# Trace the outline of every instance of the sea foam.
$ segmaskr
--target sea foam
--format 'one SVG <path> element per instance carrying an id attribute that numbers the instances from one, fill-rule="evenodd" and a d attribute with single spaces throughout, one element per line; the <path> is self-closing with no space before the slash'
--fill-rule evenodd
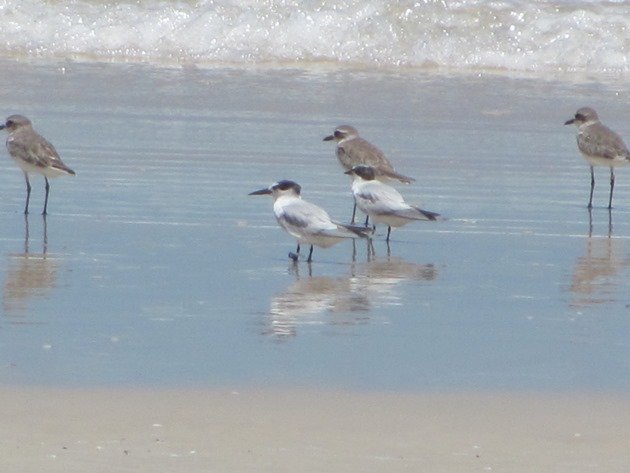
<path id="1" fill-rule="evenodd" d="M 184 1 L 142 0 L 136 2 L 83 0 L 60 2 L 56 0 L 6 0 L 0 4 L 0 56 L 16 58 L 39 58 L 174 64 L 249 66 L 307 67 L 326 65 L 344 65 L 361 68 L 400 67 L 444 68 L 468 70 L 489 69 L 541 72 L 574 71 L 590 73 L 630 73 L 630 8 L 627 2 L 600 2 L 580 0 L 532 1 L 509 0 L 411 1 L 368 0 L 364 1 L 336 0 L 233 1 L 229 0 Z"/>

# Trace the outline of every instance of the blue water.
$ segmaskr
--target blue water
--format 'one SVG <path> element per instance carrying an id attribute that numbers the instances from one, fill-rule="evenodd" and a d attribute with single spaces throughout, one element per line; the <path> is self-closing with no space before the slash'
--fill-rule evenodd
<path id="1" fill-rule="evenodd" d="M 25 194 L 23 176 L 4 152 L 0 167 L 0 232 L 2 307 L 0 322 L 0 380 L 3 384 L 172 386 L 277 385 L 392 390 L 521 389 L 550 390 L 629 390 L 630 341 L 629 255 L 630 174 L 619 168 L 613 212 L 607 212 L 607 170 L 597 172 L 596 207 L 588 218 L 588 167 L 576 150 L 575 129 L 562 126 L 580 105 L 593 105 L 607 124 L 629 138 L 623 84 L 587 82 L 578 84 L 501 76 L 459 76 L 334 72 L 315 74 L 296 71 L 180 70 L 118 65 L 34 65 L 6 62 L 0 78 L 22 86 L 0 91 L 3 111 L 28 115 L 78 175 L 53 180 L 47 221 L 38 213 L 43 203 L 43 182 L 34 177 L 29 219 L 21 215 Z M 352 205 L 348 179 L 340 172 L 332 146 L 321 139 L 346 121 L 386 151 L 399 170 L 418 179 L 416 184 L 399 188 L 409 200 L 448 218 L 442 222 L 423 222 L 394 231 L 389 252 L 380 227 L 374 244 L 376 256 L 368 261 L 365 242 L 344 243 L 327 250 L 315 249 L 313 265 L 292 265 L 286 256 L 296 243 L 275 225 L 269 197 L 246 195 L 283 177 L 300 182 L 304 198 L 323 206 L 337 219 L 348 219 Z"/>

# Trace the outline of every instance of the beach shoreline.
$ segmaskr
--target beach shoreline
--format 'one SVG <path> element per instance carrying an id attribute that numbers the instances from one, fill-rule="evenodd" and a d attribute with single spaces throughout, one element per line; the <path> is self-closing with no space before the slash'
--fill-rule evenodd
<path id="1" fill-rule="evenodd" d="M 588 168 L 575 147 L 574 131 L 562 126 L 581 104 L 596 105 L 615 129 L 623 133 L 625 85 L 521 80 L 498 76 L 437 78 L 433 75 L 343 74 L 263 74 L 96 64 L 33 66 L 22 62 L 3 74 L 24 87 L 4 90 L 5 110 L 27 114 L 77 171 L 77 179 L 54 182 L 50 217 L 22 216 L 25 183 L 18 169 L 5 158 L 0 233 L 5 261 L 1 349 L 6 367 L 0 397 L 2 470 L 22 473 L 177 472 L 478 472 L 569 473 L 630 471 L 630 397 L 628 393 L 627 297 L 629 178 L 620 172 L 614 215 L 600 207 L 586 213 Z M 284 177 L 303 184 L 305 197 L 341 217 L 350 211 L 349 185 L 323 137 L 344 122 L 355 124 L 394 158 L 399 169 L 419 178 L 418 186 L 404 188 L 405 195 L 449 217 L 435 226 L 411 226 L 396 233 L 391 249 L 377 236 L 378 257 L 368 262 L 363 246 L 354 262 L 347 244 L 322 253 L 312 265 L 287 266 L 286 253 L 295 244 L 276 227 L 269 203 L 247 198 L 247 193 Z M 34 189 L 33 203 L 42 204 L 41 178 Z M 605 184 L 596 188 L 599 203 L 608 191 Z M 222 388 L 193 388 L 209 381 Z"/>
<path id="2" fill-rule="evenodd" d="M 221 471 L 328 472 L 426 471 L 451 473 L 481 471 L 524 472 L 627 472 L 630 462 L 627 440 L 630 436 L 630 396 L 622 393 L 509 393 L 505 392 L 385 393 L 268 388 L 217 389 L 73 388 L 6 387 L 0 388 L 0 415 L 3 419 L 0 451 L 5 471 L 36 472 L 166 471 L 177 472 Z"/>

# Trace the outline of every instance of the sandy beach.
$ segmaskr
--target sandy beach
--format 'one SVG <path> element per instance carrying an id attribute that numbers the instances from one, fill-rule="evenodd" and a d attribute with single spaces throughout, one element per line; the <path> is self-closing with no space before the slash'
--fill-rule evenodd
<path id="1" fill-rule="evenodd" d="M 627 472 L 630 467 L 630 403 L 627 397 L 611 395 L 475 393 L 441 394 L 384 394 L 288 389 L 195 390 L 45 389 L 4 387 L 0 391 L 1 444 L 0 453 L 4 472 L 141 472 L 169 471 L 175 473 L 268 471 L 279 472 L 412 472 L 456 473 L 492 471 L 552 473 Z"/>
<path id="2" fill-rule="evenodd" d="M 618 100 L 628 89 L 621 81 L 570 83 L 562 79 L 492 75 L 405 74 L 353 72 L 249 71 L 73 63 L 36 65 L 7 61 L 0 75 L 25 87 L 0 91 L 4 111 L 26 113 L 78 175 L 53 181 L 47 219 L 34 212 L 42 204 L 43 182 L 33 179 L 32 215 L 23 217 L 24 177 L 7 157 L 2 161 L 0 215 L 2 314 L 0 318 L 0 455 L 3 472 L 44 472 L 400 472 L 624 473 L 629 471 L 630 406 L 628 297 L 630 178 L 627 170 L 619 170 L 613 212 L 602 208 L 607 195 L 606 175 L 599 173 L 595 209 L 587 213 L 588 168 L 575 149 L 575 130 L 562 126 L 581 104 L 599 104 L 609 123 L 626 136 L 625 105 Z M 419 181 L 401 189 L 407 198 L 447 217 L 436 225 L 410 225 L 393 233 L 390 247 L 383 242 L 384 228 L 377 229 L 374 257 L 367 258 L 365 245 L 343 245 L 316 252 L 313 264 L 292 265 L 285 256 L 295 243 L 275 225 L 270 200 L 246 195 L 283 177 L 301 182 L 305 196 L 343 220 L 351 210 L 349 185 L 324 137 L 341 123 L 352 122 L 396 159 L 396 166 Z"/>

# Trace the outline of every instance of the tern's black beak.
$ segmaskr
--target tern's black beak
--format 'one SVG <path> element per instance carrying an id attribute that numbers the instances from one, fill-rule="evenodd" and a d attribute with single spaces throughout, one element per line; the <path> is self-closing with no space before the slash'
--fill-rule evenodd
<path id="1" fill-rule="evenodd" d="M 247 195 L 265 195 L 272 194 L 272 191 L 268 188 L 264 188 L 250 193 Z"/>
<path id="2" fill-rule="evenodd" d="M 6 125 L 4 124 L 0 124 L 0 130 L 4 129 L 5 127 L 6 129 Z"/>
<path id="3" fill-rule="evenodd" d="M 348 175 L 352 175 L 353 173 L 353 169 L 349 169 L 351 170 L 344 171 L 344 174 Z"/>
<path id="4" fill-rule="evenodd" d="M 563 124 L 565 125 L 570 125 L 574 123 L 575 122 L 575 118 L 571 118 L 573 119 L 568 120 Z"/>
<path id="5" fill-rule="evenodd" d="M 335 139 L 335 136 L 334 135 L 330 135 L 323 138 L 323 141 L 331 141 Z"/>

